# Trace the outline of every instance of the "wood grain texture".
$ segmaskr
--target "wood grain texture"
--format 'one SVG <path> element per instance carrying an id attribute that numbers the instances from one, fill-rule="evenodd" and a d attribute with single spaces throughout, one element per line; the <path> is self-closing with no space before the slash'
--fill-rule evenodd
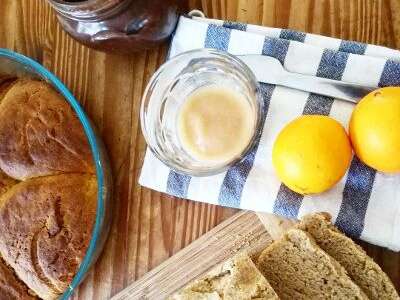
<path id="1" fill-rule="evenodd" d="M 91 50 L 73 41 L 60 27 L 53 12 L 45 0 L 0 0 L 0 47 L 10 48 L 38 60 L 62 79 L 78 98 L 101 132 L 111 158 L 115 182 L 114 200 L 116 205 L 112 229 L 103 255 L 75 295 L 74 299 L 107 299 L 186 246 L 236 212 L 232 209 L 180 200 L 140 187 L 137 181 L 145 150 L 145 143 L 140 131 L 138 116 L 140 97 L 150 76 L 163 61 L 166 53 L 166 45 L 157 49 L 128 56 L 111 55 Z M 189 0 L 190 7 L 202 9 L 209 17 L 221 18 L 271 26 L 289 28 L 343 38 L 385 45 L 396 48 L 400 48 L 400 2 L 396 0 Z M 400 255 L 362 242 L 367 250 L 394 280 L 396 285 L 400 288 Z"/>
<path id="2" fill-rule="evenodd" d="M 163 299 L 172 294 L 193 280 L 213 269 L 221 263 L 235 255 L 243 251 L 252 256 L 258 254 L 273 241 L 263 224 L 255 213 L 243 211 L 236 214 L 223 222 L 208 232 L 188 246 L 152 270 L 112 298 L 114 300 L 120 300 L 125 299 L 136 300 L 143 299 L 154 300 Z"/>

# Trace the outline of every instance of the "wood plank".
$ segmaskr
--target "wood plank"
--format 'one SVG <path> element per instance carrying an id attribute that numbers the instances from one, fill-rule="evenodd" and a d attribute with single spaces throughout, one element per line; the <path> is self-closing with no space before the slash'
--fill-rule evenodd
<path id="1" fill-rule="evenodd" d="M 255 213 L 242 211 L 238 213 L 220 224 L 184 249 L 179 252 L 118 294 L 113 297 L 114 300 L 129 299 L 146 299 L 150 300 L 163 299 L 176 291 L 194 279 L 209 271 L 227 259 L 240 252 L 245 251 L 251 255 L 257 254 L 264 248 L 272 242 L 271 236 L 267 232 L 265 228 Z"/>

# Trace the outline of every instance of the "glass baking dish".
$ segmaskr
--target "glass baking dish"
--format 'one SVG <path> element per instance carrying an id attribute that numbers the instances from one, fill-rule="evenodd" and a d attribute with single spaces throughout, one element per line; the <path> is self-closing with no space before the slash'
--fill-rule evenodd
<path id="1" fill-rule="evenodd" d="M 91 239 L 85 256 L 74 278 L 69 287 L 59 299 L 68 299 L 77 287 L 83 280 L 91 267 L 96 261 L 100 254 L 104 246 L 110 228 L 112 212 L 112 203 L 111 199 L 112 191 L 112 178 L 110 166 L 107 154 L 104 145 L 95 128 L 83 110 L 79 103 L 63 83 L 53 74 L 37 62 L 27 57 L 7 49 L 0 49 L 0 74 L 13 75 L 20 77 L 25 77 L 41 79 L 52 85 L 65 99 L 71 106 L 72 106 L 82 125 L 89 142 L 95 164 L 98 186 L 98 193 L 96 217 Z"/>

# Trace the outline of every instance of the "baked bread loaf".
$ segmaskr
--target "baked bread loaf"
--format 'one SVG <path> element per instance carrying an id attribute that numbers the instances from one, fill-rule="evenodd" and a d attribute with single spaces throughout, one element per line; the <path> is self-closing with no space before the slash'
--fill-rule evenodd
<path id="1" fill-rule="evenodd" d="M 336 261 L 322 250 L 318 246 L 309 234 L 299 229 L 291 229 L 284 235 L 282 239 L 275 242 L 265 249 L 261 254 L 258 259 L 257 267 L 270 283 L 275 291 L 281 299 L 368 299 L 361 289 L 348 277 L 344 268 Z"/>
<path id="2" fill-rule="evenodd" d="M 97 183 L 94 173 L 94 166 L 90 148 L 82 127 L 72 108 L 52 87 L 43 81 L 24 79 L 0 75 L 0 299 L 37 299 L 36 296 L 45 299 L 56 299 L 65 291 L 75 275 L 86 252 L 89 243 L 96 214 L 97 196 Z"/>
<path id="3" fill-rule="evenodd" d="M 33 300 L 37 298 L 30 294 L 27 287 L 24 283 L 20 282 L 11 269 L 6 265 L 2 259 L 0 259 L 0 300 Z"/>
<path id="4" fill-rule="evenodd" d="M 219 268 L 211 272 L 204 278 L 196 281 L 170 297 L 169 300 L 217 300 L 222 299 L 227 300 L 278 299 L 278 297 L 268 282 L 257 269 L 251 259 L 246 254 L 240 254 L 225 263 Z"/>
<path id="5" fill-rule="evenodd" d="M 48 299 L 54 299 L 66 289 L 73 278 L 86 252 L 87 247 L 90 241 L 96 209 L 97 180 L 92 174 L 63 174 L 61 175 L 37 178 L 16 184 L 0 198 L 0 254 L 12 268 L 20 279 L 41 298 Z"/>
<path id="6" fill-rule="evenodd" d="M 0 168 L 11 177 L 20 180 L 63 173 L 94 173 L 94 166 L 90 148 L 82 127 L 72 108 L 52 87 L 42 81 L 19 79 L 9 87 L 0 103 Z"/>
<path id="7" fill-rule="evenodd" d="M 318 245 L 345 268 L 348 274 L 352 279 L 365 293 L 371 299 L 400 299 L 395 288 L 389 278 L 375 262 L 367 255 L 363 249 L 343 234 L 331 223 L 329 214 L 325 213 L 319 213 L 305 216 L 297 227 L 312 235 Z"/>

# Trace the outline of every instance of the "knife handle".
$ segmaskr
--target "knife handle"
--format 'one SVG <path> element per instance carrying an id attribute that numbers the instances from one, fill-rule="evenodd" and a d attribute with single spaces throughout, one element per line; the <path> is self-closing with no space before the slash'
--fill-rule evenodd
<path id="1" fill-rule="evenodd" d="M 309 92 L 331 97 L 357 103 L 366 95 L 377 88 L 375 87 L 370 87 L 362 86 L 357 84 L 338 81 L 329 79 L 289 72 L 285 71 L 285 73 L 281 77 L 278 84 L 284 86 Z"/>

